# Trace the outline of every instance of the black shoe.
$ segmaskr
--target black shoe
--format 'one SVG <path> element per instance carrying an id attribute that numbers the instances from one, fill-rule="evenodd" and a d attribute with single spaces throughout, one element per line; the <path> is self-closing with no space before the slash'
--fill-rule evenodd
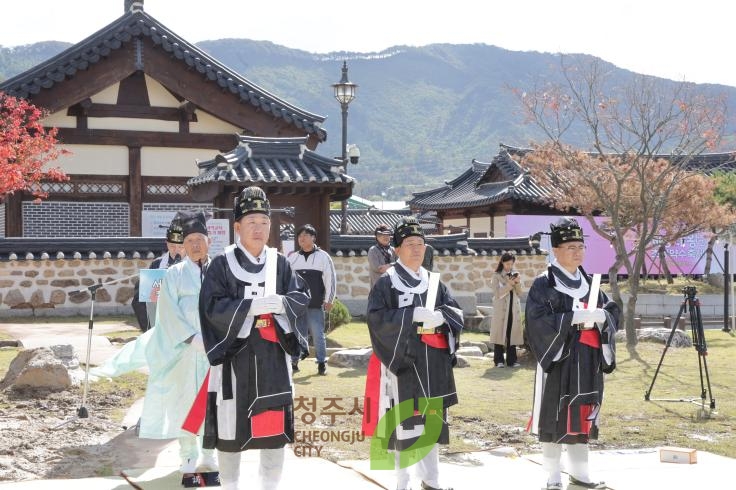
<path id="1" fill-rule="evenodd" d="M 318 374 L 321 375 L 326 375 L 326 364 L 325 362 L 321 362 L 319 363 L 318 364 Z"/>
<path id="2" fill-rule="evenodd" d="M 298 362 L 292 362 L 292 372 L 294 373 L 299 372 Z"/>
<path id="3" fill-rule="evenodd" d="M 569 484 L 580 488 L 593 489 L 606 489 L 608 488 L 605 482 L 585 482 L 578 480 L 572 476 L 569 476 Z"/>
<path id="4" fill-rule="evenodd" d="M 441 488 L 432 487 L 424 482 L 422 482 L 421 487 L 422 490 L 453 490 L 451 487 Z"/>
<path id="5" fill-rule="evenodd" d="M 221 484 L 219 475 L 219 471 L 212 471 L 208 472 L 186 473 L 182 477 L 181 485 L 185 488 L 190 488 L 216 486 L 220 486 Z"/>

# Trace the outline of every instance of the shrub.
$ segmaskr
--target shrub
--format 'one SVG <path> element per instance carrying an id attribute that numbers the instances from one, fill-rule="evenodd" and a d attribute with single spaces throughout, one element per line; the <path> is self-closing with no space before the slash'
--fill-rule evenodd
<path id="1" fill-rule="evenodd" d="M 336 298 L 329 313 L 329 324 L 332 329 L 336 328 L 342 325 L 347 324 L 353 319 L 347 307 Z"/>

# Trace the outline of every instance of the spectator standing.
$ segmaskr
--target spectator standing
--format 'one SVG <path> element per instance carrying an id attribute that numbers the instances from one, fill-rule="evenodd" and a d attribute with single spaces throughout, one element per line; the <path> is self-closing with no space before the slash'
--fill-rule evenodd
<path id="1" fill-rule="evenodd" d="M 377 243 L 370 247 L 368 254 L 370 282 L 371 289 L 380 276 L 395 262 L 397 257 L 394 248 L 390 245 L 392 231 L 387 225 L 382 223 L 375 228 L 374 235 Z"/>
<path id="2" fill-rule="evenodd" d="M 518 367 L 516 346 L 523 345 L 523 334 L 521 320 L 520 296 L 521 292 L 520 277 L 519 273 L 513 269 L 515 262 L 515 256 L 509 253 L 503 253 L 491 280 L 491 289 L 493 293 L 493 312 L 490 335 L 490 340 L 494 345 L 494 364 L 501 369 L 506 366 L 513 367 Z"/>
<path id="3" fill-rule="evenodd" d="M 604 482 L 595 482 L 588 472 L 588 442 L 598 438 L 600 412 L 604 391 L 604 373 L 611 373 L 615 368 L 615 334 L 620 313 L 619 307 L 600 291 L 592 297 L 595 282 L 582 269 L 585 248 L 582 230 L 575 219 L 563 218 L 551 225 L 551 242 L 554 259 L 546 271 L 535 279 L 528 294 L 526 304 L 526 325 L 528 342 L 537 362 L 532 418 L 529 426 L 532 433 L 537 434 L 543 450 L 543 467 L 548 473 L 546 489 L 551 490 L 562 490 L 560 459 L 564 444 L 570 464 L 568 469 L 570 488 L 607 488 Z"/>
<path id="4" fill-rule="evenodd" d="M 297 239 L 299 250 L 289 255 L 288 260 L 292 268 L 306 283 L 309 289 L 311 298 L 305 315 L 298 318 L 296 327 L 300 335 L 306 339 L 310 333 L 315 347 L 315 354 L 318 366 L 318 375 L 326 375 L 325 311 L 328 315 L 336 296 L 336 275 L 333 262 L 329 254 L 317 246 L 315 242 L 317 233 L 315 228 L 310 224 L 306 224 L 297 229 Z M 292 356 L 292 371 L 299 372 L 298 366 L 299 356 Z"/>

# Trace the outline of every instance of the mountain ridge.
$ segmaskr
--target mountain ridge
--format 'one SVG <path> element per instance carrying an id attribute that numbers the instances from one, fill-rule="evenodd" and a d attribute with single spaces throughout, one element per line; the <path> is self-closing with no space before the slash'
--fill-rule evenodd
<path id="1" fill-rule="evenodd" d="M 483 43 L 467 44 L 440 43 L 423 46 L 394 46 L 375 53 L 344 52 L 316 53 L 281 46 L 272 42 L 230 38 L 197 42 L 197 46 L 250 81 L 294 105 L 327 118 L 323 126 L 328 131 L 328 139 L 316 149 L 322 156 L 340 155 L 341 123 L 340 105 L 333 97 L 332 84 L 340 80 L 342 61 L 347 60 L 350 81 L 358 85 L 356 99 L 349 105 L 347 142 L 357 144 L 362 152 L 359 164 L 348 166 L 348 173 L 357 178 L 356 193 L 367 198 L 406 199 L 413 193 L 436 187 L 466 170 L 473 160 L 488 162 L 498 153 L 499 143 L 525 147 L 543 137 L 535 127 L 524 123 L 521 108 L 511 89 L 531 87 L 534 83 L 551 79 L 560 63 L 560 54 L 535 51 L 513 51 Z M 0 47 L 0 81 L 37 65 L 73 45 L 69 43 L 46 41 L 12 48 Z M 705 90 L 726 93 L 729 101 L 729 113 L 735 114 L 736 88 L 715 84 L 698 84 Z M 625 80 L 636 73 L 602 61 L 618 80 Z M 591 55 L 565 54 L 568 58 L 597 59 Z M 724 144 L 736 146 L 732 136 Z"/>

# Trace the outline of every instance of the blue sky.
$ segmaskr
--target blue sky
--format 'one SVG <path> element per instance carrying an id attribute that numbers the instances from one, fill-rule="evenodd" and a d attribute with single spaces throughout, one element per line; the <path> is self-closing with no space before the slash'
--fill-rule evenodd
<path id="1" fill-rule="evenodd" d="M 289 47 L 319 53 L 342 51 L 375 52 L 399 44 L 418 46 L 434 43 L 485 43 L 512 50 L 592 54 L 632 71 L 683 81 L 736 85 L 736 66 L 732 60 L 734 20 L 727 0 L 700 0 L 696 2 L 680 0 L 515 0 L 508 1 L 460 0 L 437 2 L 397 0 L 320 0 L 313 2 L 290 0 L 251 1 L 245 0 L 145 0 L 143 9 L 190 42 L 224 38 L 244 38 L 269 41 Z M 124 0 L 28 0 L 24 1 L 3 1 L 0 46 L 9 47 L 47 40 L 77 42 L 122 14 Z"/>

